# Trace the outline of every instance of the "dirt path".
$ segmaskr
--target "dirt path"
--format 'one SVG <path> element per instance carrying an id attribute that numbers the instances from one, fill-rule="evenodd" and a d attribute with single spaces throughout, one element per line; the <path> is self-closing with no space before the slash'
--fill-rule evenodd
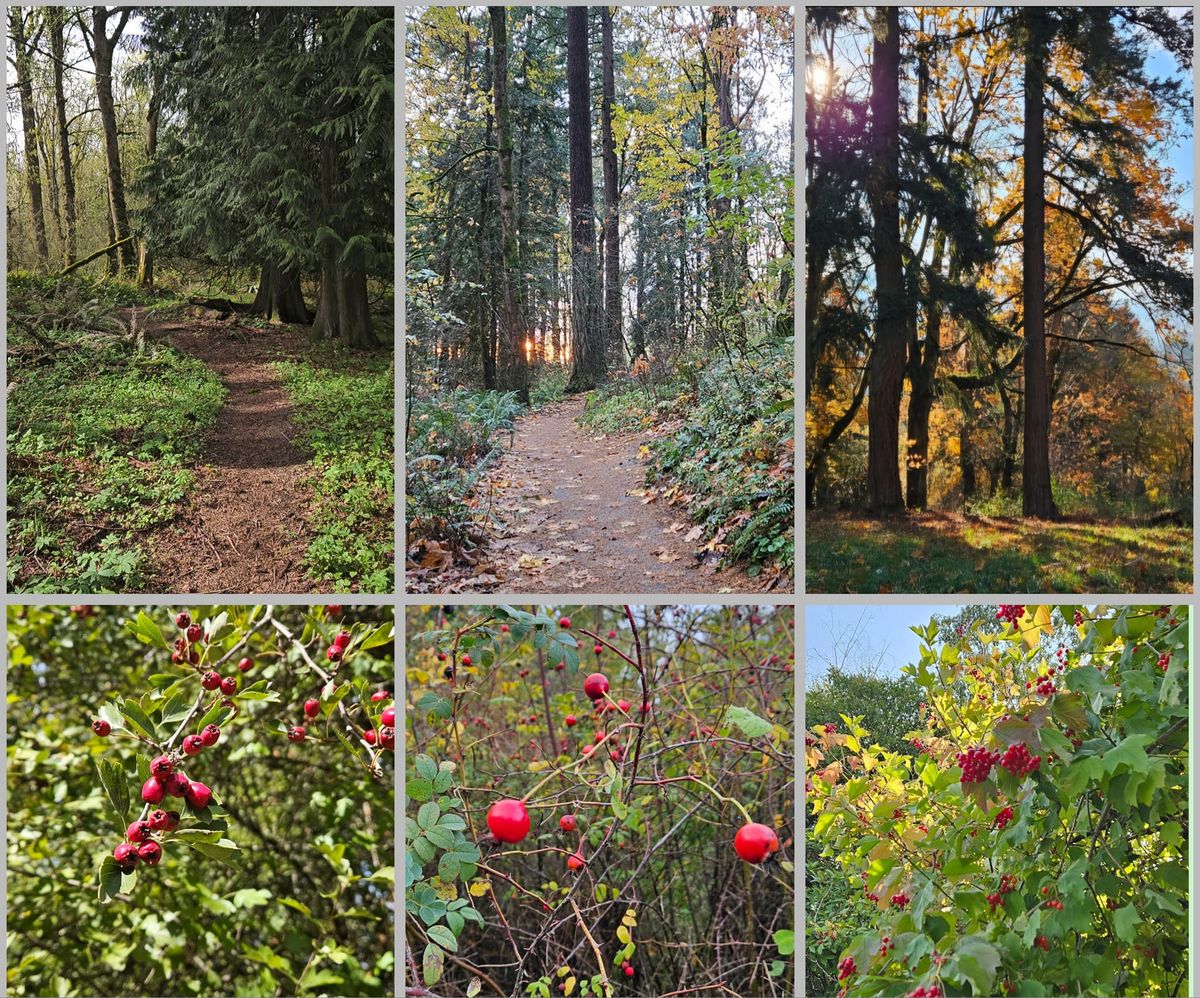
<path id="1" fill-rule="evenodd" d="M 642 438 L 635 434 L 589 435 L 574 422 L 584 403 L 577 398 L 543 408 L 520 421 L 513 445 L 492 470 L 479 495 L 489 495 L 503 526 L 487 551 L 491 570 L 497 581 L 489 582 L 486 568 L 459 591 L 490 591 L 504 593 L 697 593 L 754 592 L 761 588 L 738 569 L 716 570 L 717 555 L 704 552 L 699 532 L 681 511 L 665 506 L 644 483 L 645 468 L 637 453 Z"/>
<path id="2" fill-rule="evenodd" d="M 292 405 L 271 364 L 288 356 L 301 333 L 288 329 L 257 330 L 217 321 L 188 320 L 162 323 L 146 331 L 167 339 L 175 348 L 198 357 L 219 375 L 229 393 L 201 465 L 195 469 L 197 481 L 190 501 L 173 523 L 151 536 L 152 590 L 167 593 L 307 593 L 320 591 L 300 567 L 306 549 L 305 514 L 309 496 L 301 481 L 307 472 L 306 454 L 293 442 L 297 430 L 292 420 Z"/>

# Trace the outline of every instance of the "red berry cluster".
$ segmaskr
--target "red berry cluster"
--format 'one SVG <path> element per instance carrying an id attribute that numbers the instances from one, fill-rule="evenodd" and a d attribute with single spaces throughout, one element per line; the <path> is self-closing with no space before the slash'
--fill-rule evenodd
<path id="1" fill-rule="evenodd" d="M 1037 693 L 1042 696 L 1047 697 L 1053 696 L 1058 691 L 1052 678 L 1048 675 L 1038 676 L 1036 688 Z"/>
<path id="2" fill-rule="evenodd" d="M 1046 901 L 1046 906 L 1047 908 L 1061 911 L 1063 908 L 1063 904 L 1060 900 L 1054 899 Z"/>
<path id="3" fill-rule="evenodd" d="M 1015 626 L 1024 614 L 1026 608 L 1022 605 L 999 605 L 995 616 L 997 620 L 1007 622 Z"/>
<path id="4" fill-rule="evenodd" d="M 1050 947 L 1048 938 L 1044 935 L 1038 935 L 1035 939 L 1034 946 L 1046 952 L 1049 952 Z"/>
<path id="5" fill-rule="evenodd" d="M 1076 610 L 1074 614 L 1074 618 L 1073 622 L 1076 627 L 1082 626 L 1084 619 L 1082 611 Z"/>
<path id="6" fill-rule="evenodd" d="M 1011 806 L 1004 806 L 996 816 L 993 823 L 997 830 L 1003 831 L 1007 825 L 1013 820 L 1014 814 L 1013 810 Z"/>
<path id="7" fill-rule="evenodd" d="M 194 665 L 200 661 L 200 652 L 196 647 L 205 637 L 202 628 L 191 620 L 190 615 L 186 612 L 180 612 L 175 619 L 176 626 L 185 633 L 174 641 L 172 657 L 172 663 L 177 665 L 189 662 Z"/>
<path id="8" fill-rule="evenodd" d="M 890 900 L 891 905 L 899 909 L 905 909 L 911 900 L 907 894 L 902 891 L 893 895 Z"/>
<path id="9" fill-rule="evenodd" d="M 886 935 L 881 938 L 881 943 L 879 953 L 880 957 L 886 958 L 894 948 L 894 945 L 889 936 Z"/>
<path id="10" fill-rule="evenodd" d="M 1157 664 L 1159 669 L 1165 672 L 1169 665 L 1171 657 L 1170 653 L 1163 652 L 1159 657 Z"/>
<path id="11" fill-rule="evenodd" d="M 939 984 L 934 983 L 926 986 L 920 986 L 908 993 L 907 998 L 942 998 L 943 993 Z"/>
<path id="12" fill-rule="evenodd" d="M 838 965 L 838 980 L 842 981 L 854 975 L 857 971 L 856 963 L 852 957 L 848 956 L 840 961 Z"/>
<path id="13" fill-rule="evenodd" d="M 124 873 L 132 872 L 139 860 L 147 865 L 157 865 L 162 856 L 162 841 L 165 835 L 176 828 L 180 820 L 179 812 L 158 808 L 149 813 L 148 819 L 138 819 L 129 825 L 126 832 L 127 842 L 116 846 L 113 854 Z M 212 792 L 204 783 L 189 780 L 182 772 L 175 770 L 175 760 L 169 755 L 160 755 L 152 760 L 149 767 L 151 775 L 142 786 L 142 800 L 148 804 L 160 804 L 167 795 L 184 798 L 187 805 L 195 811 L 203 810 L 211 802 Z M 214 744 L 220 734 L 215 725 L 208 725 L 200 738 L 208 737 L 206 744 Z"/>
<path id="14" fill-rule="evenodd" d="M 983 782 L 988 779 L 992 768 L 1000 759 L 1000 752 L 989 750 L 981 746 L 973 746 L 964 753 L 957 753 L 957 763 L 962 768 L 961 783 L 966 784 Z"/>
<path id="15" fill-rule="evenodd" d="M 634 967 L 630 963 L 628 960 L 624 960 L 621 965 L 623 971 L 626 977 L 633 977 L 635 973 Z"/>
<path id="16" fill-rule="evenodd" d="M 1032 755 L 1025 743 L 1019 743 L 1009 746 L 1000 760 L 1000 765 L 1015 776 L 1022 777 L 1039 769 L 1042 757 L 1038 755 Z"/>

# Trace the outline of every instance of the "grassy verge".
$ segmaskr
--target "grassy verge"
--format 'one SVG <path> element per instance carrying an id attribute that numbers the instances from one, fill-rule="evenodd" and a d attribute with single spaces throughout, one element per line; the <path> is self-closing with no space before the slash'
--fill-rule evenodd
<path id="1" fill-rule="evenodd" d="M 194 481 L 187 465 L 199 456 L 225 395 L 219 380 L 203 363 L 163 345 L 148 343 L 140 352 L 111 313 L 121 305 L 163 306 L 130 285 L 70 278 L 57 280 L 12 273 L 9 277 L 8 372 L 8 583 L 15 592 L 119 592 L 141 587 L 145 561 L 139 538 L 145 530 L 172 519 Z"/>
<path id="2" fill-rule="evenodd" d="M 806 523 L 806 587 L 810 593 L 956 593 L 1107 593 L 1140 592 L 1180 593 L 1192 591 L 1192 529 L 1175 526 L 1144 527 L 1110 522 L 1049 522 L 923 514 L 885 522 L 844 514 L 809 514 Z"/>
<path id="3" fill-rule="evenodd" d="M 616 386 L 591 398 L 580 420 L 585 427 L 601 431 L 654 429 L 655 437 L 648 445 L 647 481 L 703 528 L 704 540 L 728 562 L 747 562 L 750 576 L 769 570 L 791 575 L 794 569 L 794 439 L 792 349 L 789 341 L 744 357 L 718 361 L 704 367 L 685 363 L 682 374 L 660 385 Z"/>
<path id="4" fill-rule="evenodd" d="M 338 591 L 385 593 L 394 590 L 394 388 L 391 355 L 348 354 L 325 345 L 314 345 L 302 359 L 278 363 L 277 369 L 294 404 L 303 444 L 312 451 L 314 503 L 309 522 L 316 535 L 307 552 L 307 569 L 316 579 L 329 582 Z"/>

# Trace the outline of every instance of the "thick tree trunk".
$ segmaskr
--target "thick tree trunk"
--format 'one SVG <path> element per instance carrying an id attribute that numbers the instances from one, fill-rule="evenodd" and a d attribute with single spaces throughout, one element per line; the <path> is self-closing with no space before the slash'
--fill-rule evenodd
<path id="1" fill-rule="evenodd" d="M 50 15 L 50 34 L 57 134 L 57 142 L 62 180 L 66 235 L 63 256 L 64 265 L 74 259 L 78 251 L 74 177 L 65 102 L 64 79 L 65 44 L 64 35 L 66 14 L 63 8 L 47 8 Z"/>
<path id="2" fill-rule="evenodd" d="M 92 7 L 91 53 L 94 61 L 97 99 L 102 124 L 110 208 L 115 239 L 120 245 L 118 252 L 118 267 L 123 273 L 133 269 L 135 254 L 129 243 L 123 242 L 130 233 L 120 155 L 115 107 L 112 86 L 112 62 L 114 49 L 121 36 L 130 11 L 125 9 L 112 36 L 107 35 L 107 20 L 110 14 L 106 7 Z"/>
<path id="3" fill-rule="evenodd" d="M 612 127 L 612 110 L 615 97 L 615 84 L 613 44 L 612 7 L 602 6 L 601 11 L 602 41 L 602 76 L 601 137 L 605 206 L 604 231 L 604 303 L 605 337 L 608 347 L 609 356 L 619 359 L 623 354 L 620 274 L 619 203 L 618 166 Z"/>
<path id="4" fill-rule="evenodd" d="M 263 263 L 258 290 L 250 312 L 267 319 L 277 316 L 282 323 L 308 324 L 309 314 L 303 299 L 299 271 L 285 271 L 272 263 Z M 333 278 L 336 283 L 337 278 L 335 270 Z"/>
<path id="5" fill-rule="evenodd" d="M 161 112 L 162 94 L 165 72 L 161 67 L 154 72 L 151 84 L 151 93 L 147 113 L 147 124 L 145 148 L 148 163 L 155 158 L 157 146 L 157 135 Z M 148 289 L 153 287 L 154 277 L 153 255 L 148 243 L 144 237 L 138 241 L 138 281 L 140 286 Z"/>
<path id="6" fill-rule="evenodd" d="M 598 279 L 594 217 L 589 67 L 588 62 L 588 7 L 571 6 L 567 10 L 567 59 L 571 250 L 572 270 L 572 372 L 568 384 L 568 392 L 586 391 L 596 387 L 604 378 L 606 367 L 603 337 L 599 320 Z"/>
<path id="7" fill-rule="evenodd" d="M 1045 344 L 1044 161 L 1044 107 L 1045 61 L 1048 56 L 1048 28 L 1045 12 L 1031 6 L 1023 11 L 1027 33 L 1024 68 L 1023 227 L 1023 312 L 1025 343 L 1023 360 L 1025 389 L 1023 488 L 1023 512 L 1027 517 L 1057 518 L 1052 490 L 1049 453 L 1050 406 Z"/>
<path id="8" fill-rule="evenodd" d="M 737 303 L 737 277 L 738 265 L 733 228 L 729 220 L 733 202 L 726 194 L 718 194 L 711 202 L 715 231 L 715 246 L 713 254 L 716 328 L 706 330 L 706 343 L 710 348 L 716 345 L 720 337 L 740 327 L 740 318 Z M 714 94 L 718 119 L 717 160 L 729 160 L 738 152 L 733 115 L 732 91 L 736 46 L 730 35 L 736 31 L 736 7 L 714 6 L 712 10 L 711 31 L 714 53 Z M 742 336 L 738 332 L 735 337 L 740 340 Z"/>
<path id="9" fill-rule="evenodd" d="M 31 66 L 28 46 L 30 42 L 25 35 L 25 11 L 19 7 L 9 7 L 9 20 L 15 52 L 18 91 L 20 99 L 26 180 L 30 203 L 35 243 L 39 269 L 43 272 L 48 271 L 49 259 L 41 179 L 41 167 L 38 149 L 37 129 L 31 77 Z"/>
<path id="10" fill-rule="evenodd" d="M 528 367 L 525 349 L 529 334 L 521 308 L 519 292 L 520 270 L 520 249 L 516 227 L 511 120 L 508 103 L 508 57 L 506 8 L 499 6 L 488 7 L 491 24 L 493 67 L 492 76 L 493 104 L 496 122 L 498 187 L 501 242 L 501 263 L 500 272 L 502 300 L 498 371 L 500 390 L 517 392 L 523 403 L 529 399 Z"/>
<path id="11" fill-rule="evenodd" d="M 874 345 L 871 357 L 868 408 L 868 489 L 871 512 L 879 515 L 903 508 L 899 468 L 899 414 L 905 366 L 906 338 L 905 306 L 899 219 L 899 24 L 898 7 L 876 8 L 872 68 L 871 112 L 872 120 L 870 176 L 867 185 L 873 220 L 872 252 L 875 272 L 877 313 Z"/>

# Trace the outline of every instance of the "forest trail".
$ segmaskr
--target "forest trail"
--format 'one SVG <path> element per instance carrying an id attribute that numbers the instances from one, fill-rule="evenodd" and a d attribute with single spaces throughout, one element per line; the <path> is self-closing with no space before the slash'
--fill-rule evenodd
<path id="1" fill-rule="evenodd" d="M 304 334 L 284 326 L 263 331 L 218 321 L 179 320 L 150 324 L 146 332 L 203 361 L 221 378 L 228 394 L 202 462 L 194 469 L 197 482 L 177 519 L 151 535 L 151 590 L 166 593 L 305 593 L 322 591 L 301 568 L 306 548 L 305 527 L 308 492 L 302 481 L 308 470 L 306 455 L 294 442 L 297 430 L 292 418 L 293 406 L 271 364 L 299 350 Z"/>
<path id="2" fill-rule="evenodd" d="M 589 594 L 751 592 L 762 588 L 738 569 L 716 570 L 716 554 L 704 554 L 698 531 L 683 513 L 670 510 L 644 482 L 644 467 L 637 452 L 643 437 L 634 433 L 591 436 L 575 422 L 585 403 L 580 398 L 545 406 L 519 421 L 513 444 L 488 475 L 478 493 L 501 523 L 486 553 L 493 577 L 480 572 L 457 591 L 491 591 L 503 593 L 564 593 L 578 590 Z"/>

